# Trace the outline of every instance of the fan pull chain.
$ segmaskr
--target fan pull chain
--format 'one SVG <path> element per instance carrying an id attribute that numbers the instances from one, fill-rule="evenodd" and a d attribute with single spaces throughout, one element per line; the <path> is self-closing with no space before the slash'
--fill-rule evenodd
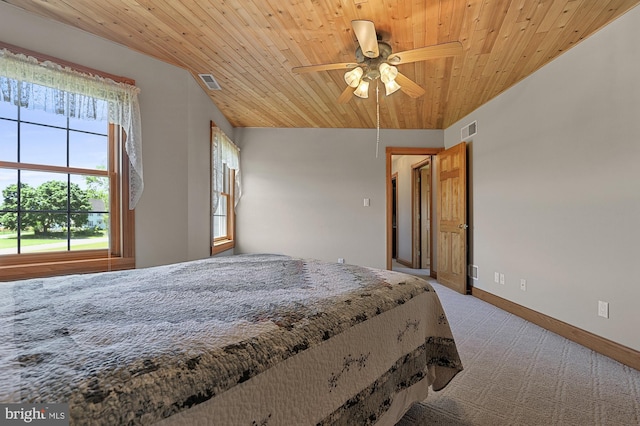
<path id="1" fill-rule="evenodd" d="M 378 158 L 379 147 L 380 133 L 380 123 L 379 102 L 379 85 L 377 79 L 376 81 L 376 112 L 377 118 L 376 116 L 377 124 L 376 146 L 376 158 Z"/>

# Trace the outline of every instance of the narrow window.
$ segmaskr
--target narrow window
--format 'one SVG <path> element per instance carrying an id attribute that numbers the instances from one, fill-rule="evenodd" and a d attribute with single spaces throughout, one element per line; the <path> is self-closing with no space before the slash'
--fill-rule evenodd
<path id="1" fill-rule="evenodd" d="M 211 122 L 211 148 L 212 152 L 211 161 L 212 211 L 212 254 L 217 254 L 235 247 L 235 207 L 240 197 L 239 150 L 223 132 Z"/>

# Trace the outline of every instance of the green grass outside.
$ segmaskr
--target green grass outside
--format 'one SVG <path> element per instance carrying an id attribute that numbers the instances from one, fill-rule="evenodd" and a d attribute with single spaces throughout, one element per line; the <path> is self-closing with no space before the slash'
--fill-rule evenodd
<path id="1" fill-rule="evenodd" d="M 31 231 L 26 231 L 21 234 L 21 247 L 49 244 L 59 242 L 66 242 L 66 237 L 59 233 L 47 235 L 49 236 L 36 235 Z M 78 238 L 85 239 L 104 238 L 104 233 L 98 233 L 98 234 L 83 236 L 76 236 L 72 235 L 72 250 L 100 248 L 107 248 L 108 244 L 107 242 L 102 241 L 94 243 L 73 244 L 73 240 Z M 17 245 L 17 237 L 15 231 L 13 231 L 13 237 L 7 236 L 9 233 L 2 233 L 6 235 L 0 239 L 0 249 L 4 249 L 15 248 Z M 44 249 L 41 251 L 60 251 L 60 248 L 51 248 L 49 249 Z"/>

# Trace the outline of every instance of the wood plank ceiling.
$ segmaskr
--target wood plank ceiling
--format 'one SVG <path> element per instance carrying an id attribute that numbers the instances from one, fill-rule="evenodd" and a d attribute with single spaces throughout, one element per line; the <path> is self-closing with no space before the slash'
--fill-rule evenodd
<path id="1" fill-rule="evenodd" d="M 336 101 L 346 86 L 341 69 L 298 75 L 291 72 L 292 67 L 337 62 L 353 62 L 357 45 L 351 24 L 354 19 L 374 20 L 379 38 L 389 43 L 396 52 L 452 41 L 460 41 L 465 52 L 460 56 L 400 65 L 398 70 L 427 90 L 424 96 L 414 99 L 399 91 L 386 98 L 383 85 L 380 91 L 380 127 L 396 129 L 441 129 L 447 127 L 527 76 L 638 4 L 639 0 L 240 0 L 2 0 L 28 11 L 73 26 L 188 70 L 201 82 L 197 73 L 212 73 L 223 89 L 219 91 L 205 90 L 234 127 L 371 128 L 376 126 L 375 84 L 371 85 L 369 99 L 352 98 L 346 105 Z"/>

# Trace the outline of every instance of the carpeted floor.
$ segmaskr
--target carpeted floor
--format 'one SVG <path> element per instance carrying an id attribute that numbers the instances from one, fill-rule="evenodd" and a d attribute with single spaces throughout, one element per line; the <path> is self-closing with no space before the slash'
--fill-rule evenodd
<path id="1" fill-rule="evenodd" d="M 474 297 L 458 294 L 430 280 L 439 296 L 447 314 L 465 370 L 458 374 L 446 388 L 438 392 L 431 392 L 427 400 L 413 406 L 396 426 L 439 425 L 619 425 L 623 426 L 640 425 L 640 371 L 630 368 L 497 308 Z"/>

